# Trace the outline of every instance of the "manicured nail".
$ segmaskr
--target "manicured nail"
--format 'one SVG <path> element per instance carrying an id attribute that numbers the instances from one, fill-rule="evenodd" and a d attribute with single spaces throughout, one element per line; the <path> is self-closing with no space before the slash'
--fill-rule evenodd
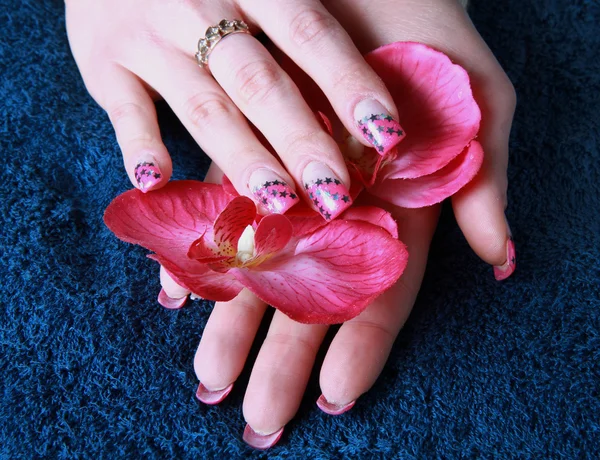
<path id="1" fill-rule="evenodd" d="M 134 171 L 134 174 L 139 187 L 142 192 L 146 193 L 151 190 L 161 181 L 162 175 L 157 162 L 153 159 L 150 160 L 142 161 L 137 164 Z"/>
<path id="2" fill-rule="evenodd" d="M 506 247 L 507 255 L 507 260 L 503 265 L 499 266 L 494 266 L 494 275 L 496 280 L 501 281 L 507 278 L 512 275 L 516 268 L 516 255 L 515 246 L 512 236 L 509 236 Z"/>
<path id="3" fill-rule="evenodd" d="M 374 100 L 369 99 L 361 101 L 355 108 L 354 114 L 358 128 L 363 136 L 377 151 L 380 155 L 384 155 L 398 144 L 405 137 L 405 133 L 401 126 L 388 112 L 380 103 Z"/>
<path id="4" fill-rule="evenodd" d="M 233 387 L 233 383 L 221 390 L 209 391 L 200 381 L 196 394 L 197 399 L 204 403 L 208 405 L 214 405 L 219 403 L 223 401 L 231 391 Z"/>
<path id="5" fill-rule="evenodd" d="M 162 287 L 159 294 L 158 299 L 159 304 L 168 309 L 179 309 L 183 307 L 187 300 L 187 296 L 178 299 L 169 297 Z"/>
<path id="6" fill-rule="evenodd" d="M 304 169 L 303 176 L 304 187 L 309 198 L 311 206 L 316 210 L 327 220 L 335 219 L 339 215 L 353 203 L 348 189 L 326 165 L 318 162 L 312 162 Z"/>
<path id="7" fill-rule="evenodd" d="M 284 427 L 273 433 L 269 434 L 260 434 L 255 431 L 247 424 L 244 430 L 243 436 L 243 440 L 250 446 L 254 448 L 264 450 L 270 448 L 278 442 L 282 435 Z"/>
<path id="8" fill-rule="evenodd" d="M 269 169 L 262 168 L 255 171 L 251 176 L 248 185 L 263 213 L 271 214 L 273 213 L 282 214 L 299 202 L 299 198 L 293 189 L 279 176 Z"/>
<path id="9" fill-rule="evenodd" d="M 351 409 L 355 404 L 356 400 L 352 401 L 345 405 L 339 405 L 333 404 L 327 401 L 323 394 L 321 394 L 316 403 L 319 408 L 324 412 L 330 415 L 339 415 Z"/>

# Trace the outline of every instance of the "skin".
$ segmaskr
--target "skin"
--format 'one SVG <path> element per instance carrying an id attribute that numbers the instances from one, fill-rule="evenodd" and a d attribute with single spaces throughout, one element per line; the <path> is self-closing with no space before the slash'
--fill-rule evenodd
<path id="1" fill-rule="evenodd" d="M 323 160 L 345 181 L 348 177 L 336 146 L 312 121 L 289 75 L 267 80 L 284 85 L 261 95 L 260 79 L 227 80 L 226 75 L 239 75 L 234 68 L 245 51 L 246 66 L 255 66 L 256 73 L 272 77 L 278 64 L 247 36 L 228 37 L 213 53 L 211 67 L 216 80 L 194 66 L 190 44 L 198 40 L 198 31 L 213 23 L 204 18 L 239 17 L 240 10 L 253 26 L 260 23 L 272 39 L 321 86 L 349 131 L 353 133 L 352 109 L 364 95 L 378 99 L 394 114 L 395 108 L 382 84 L 365 65 L 360 55 L 386 43 L 397 41 L 421 41 L 443 52 L 469 72 L 475 97 L 483 111 L 479 138 L 486 154 L 482 170 L 470 184 L 451 198 L 457 221 L 474 252 L 491 265 L 506 265 L 509 230 L 505 217 L 507 181 L 508 139 L 516 102 L 513 86 L 461 6 L 456 0 L 330 0 L 320 4 L 309 2 L 281 2 L 277 5 L 299 5 L 306 10 L 294 10 L 309 22 L 299 22 L 270 1 L 208 2 L 169 1 L 169 14 L 157 2 L 119 1 L 120 9 L 106 6 L 116 1 L 67 1 L 67 23 L 72 49 L 90 93 L 107 111 L 115 127 L 127 170 L 134 184 L 133 167 L 139 151 L 151 150 L 168 177 L 172 162 L 160 138 L 153 101 L 157 91 L 166 99 L 201 146 L 215 162 L 206 179 L 218 183 L 223 169 L 241 194 L 247 193 L 247 176 L 258 165 L 272 167 L 287 180 L 298 179 L 304 166 L 316 158 Z M 400 239 L 407 244 L 410 255 L 407 269 L 398 283 L 369 306 L 362 314 L 342 325 L 329 347 L 320 372 L 320 386 L 327 401 L 341 406 L 355 400 L 371 388 L 386 362 L 395 338 L 409 315 L 421 283 L 439 211 L 437 206 L 414 210 L 388 207 L 399 223 Z M 273 433 L 290 421 L 297 411 L 327 326 L 298 324 L 277 311 L 255 362 L 245 395 L 243 409 L 244 418 L 257 434 Z M 217 302 L 207 324 L 193 364 L 198 377 L 209 390 L 220 390 L 235 382 L 241 372 L 267 306 L 246 290 L 231 302 Z M 243 115 L 255 123 L 282 158 L 285 169 L 254 138 Z M 168 295 L 177 299 L 185 293 L 163 271 L 161 281 Z M 221 130 L 224 113 L 234 128 L 229 145 L 213 134 Z M 345 69 L 336 84 L 319 70 L 333 67 Z M 266 117 L 260 105 L 278 113 L 277 119 Z M 171 70 L 167 75 L 158 75 L 167 61 Z M 217 113 L 207 118 L 207 106 Z M 286 133 L 280 139 L 275 131 Z"/>

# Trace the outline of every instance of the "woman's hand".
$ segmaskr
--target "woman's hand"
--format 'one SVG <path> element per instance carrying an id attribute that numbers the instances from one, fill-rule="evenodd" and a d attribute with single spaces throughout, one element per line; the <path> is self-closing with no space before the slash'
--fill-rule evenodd
<path id="1" fill-rule="evenodd" d="M 511 252 L 510 232 L 504 218 L 507 182 L 508 138 L 515 105 L 515 94 L 510 82 L 458 3 L 450 0 L 391 1 L 374 3 L 366 0 L 332 0 L 325 4 L 352 36 L 360 50 L 365 53 L 383 44 L 403 40 L 424 42 L 444 52 L 469 71 L 475 95 L 481 107 L 483 120 L 479 140 L 484 146 L 486 155 L 483 168 L 475 180 L 452 199 L 458 222 L 472 247 L 484 260 L 494 265 L 497 278 L 501 279 L 511 274 L 514 267 Z M 328 351 L 321 369 L 320 383 L 323 394 L 317 404 L 328 413 L 337 414 L 350 409 L 358 397 L 373 385 L 388 358 L 392 344 L 410 312 L 423 277 L 429 246 L 435 227 L 439 208 L 435 206 L 417 210 L 389 209 L 398 221 L 401 240 L 407 244 L 410 256 L 408 266 L 400 281 L 357 317 L 341 326 Z M 243 438 L 254 447 L 266 448 L 277 442 L 285 425 L 297 411 L 319 348 L 328 326 L 299 324 L 277 311 L 254 366 L 244 400 L 244 417 L 248 423 Z M 241 372 L 267 305 L 245 290 L 237 298 L 229 302 L 216 304 L 205 329 L 195 360 L 195 369 L 200 382 L 198 397 L 209 403 L 216 403 L 225 398 Z M 179 297 L 184 295 L 166 276 L 162 285 L 170 296 Z M 214 169 L 206 179 L 218 182 L 218 173 Z"/>
<path id="2" fill-rule="evenodd" d="M 172 162 L 160 136 L 153 100 L 157 93 L 165 99 L 201 147 L 231 180 L 239 193 L 254 199 L 263 213 L 284 212 L 302 197 L 327 219 L 333 219 L 352 203 L 339 202 L 315 207 L 300 184 L 310 183 L 324 177 L 335 177 L 348 188 L 350 179 L 337 144 L 323 129 L 291 79 L 258 40 L 246 33 L 231 34 L 219 42 L 209 56 L 209 68 L 199 68 L 195 58 L 196 45 L 207 29 L 223 19 L 244 19 L 253 31 L 263 31 L 321 87 L 348 130 L 367 145 L 372 145 L 357 126 L 358 119 L 375 114 L 389 114 L 396 119 L 397 111 L 387 89 L 366 62 L 346 31 L 318 0 L 281 1 L 267 0 L 104 0 L 66 0 L 67 29 L 72 50 L 87 87 L 93 97 L 107 112 L 114 126 L 130 181 L 143 191 L 162 186 L 172 174 Z M 375 145 L 383 154 L 401 140 L 401 135 L 391 134 Z M 259 141 L 247 120 L 257 128 L 271 145 L 283 164 Z M 273 197 L 265 185 L 274 183 L 287 193 Z"/>

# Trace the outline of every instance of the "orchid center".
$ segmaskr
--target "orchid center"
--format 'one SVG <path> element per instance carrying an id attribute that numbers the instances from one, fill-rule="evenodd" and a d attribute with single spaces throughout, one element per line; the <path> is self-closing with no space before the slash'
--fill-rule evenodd
<path id="1" fill-rule="evenodd" d="M 238 262 L 245 263 L 254 257 L 254 252 L 255 246 L 254 241 L 255 231 L 252 225 L 248 225 L 243 232 L 238 241 L 237 248 L 236 259 Z"/>

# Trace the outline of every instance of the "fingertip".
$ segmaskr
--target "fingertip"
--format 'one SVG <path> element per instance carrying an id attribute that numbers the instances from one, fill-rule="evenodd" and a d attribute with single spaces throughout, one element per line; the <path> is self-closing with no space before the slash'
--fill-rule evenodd
<path id="1" fill-rule="evenodd" d="M 160 269 L 160 281 L 162 288 L 161 292 L 162 292 L 171 299 L 179 299 L 186 298 L 190 293 L 190 291 L 176 283 L 165 268 L 161 264 Z"/>

